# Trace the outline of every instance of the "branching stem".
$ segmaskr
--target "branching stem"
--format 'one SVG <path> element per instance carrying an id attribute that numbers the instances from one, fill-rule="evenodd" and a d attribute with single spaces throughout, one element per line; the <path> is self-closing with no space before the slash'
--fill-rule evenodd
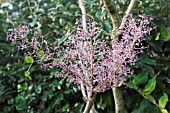
<path id="1" fill-rule="evenodd" d="M 119 27 L 118 25 L 118 21 L 116 15 L 116 10 L 113 5 L 112 5 L 110 0 L 103 0 L 107 11 L 110 13 L 113 27 L 113 28 L 112 32 L 113 31 L 111 35 L 112 39 L 113 39 L 119 36 L 120 34 L 117 30 L 118 28 L 121 29 L 123 28 L 125 24 L 125 20 L 127 17 L 131 12 L 136 2 L 136 0 L 131 0 L 131 1 L 127 9 L 120 25 Z M 116 88 L 112 88 L 112 91 L 114 96 L 115 104 L 115 109 L 116 107 L 115 112 L 118 113 L 123 113 L 125 112 L 123 102 L 123 97 L 121 91 L 118 87 L 114 87 Z M 122 64 L 121 62 L 120 64 Z"/>
<path id="2" fill-rule="evenodd" d="M 94 103 L 96 96 L 97 95 L 92 95 L 92 92 L 90 92 L 86 94 L 86 93 L 83 83 L 81 85 L 81 91 L 84 99 L 87 100 L 86 106 L 83 113 L 90 113 L 88 112 L 95 113 L 93 112 L 97 113 L 97 112 L 94 107 Z M 86 31 L 87 29 L 87 25 L 86 20 L 87 22 L 86 13 L 85 4 L 84 0 L 79 0 L 79 6 L 81 10 L 82 14 L 82 20 L 83 30 Z M 93 56 L 91 55 L 91 61 L 92 59 L 91 64 L 91 76 L 93 75 Z M 93 77 L 91 77 L 91 85 L 93 84 Z M 92 47 L 92 42 L 91 45 Z M 94 53 L 90 53 L 92 54 Z"/>

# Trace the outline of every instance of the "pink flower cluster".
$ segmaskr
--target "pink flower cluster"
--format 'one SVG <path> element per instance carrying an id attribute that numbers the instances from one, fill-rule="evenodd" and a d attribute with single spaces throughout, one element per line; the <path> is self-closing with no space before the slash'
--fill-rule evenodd
<path id="1" fill-rule="evenodd" d="M 137 19 L 134 19 L 131 14 L 125 21 L 125 27 L 117 32 L 123 35 L 120 39 L 118 38 L 111 40 L 113 41 L 108 41 L 105 39 L 101 39 L 96 35 L 101 31 L 101 27 L 97 26 L 96 22 L 91 20 L 87 22 L 87 28 L 85 31 L 82 27 L 79 19 L 77 27 L 73 30 L 67 32 L 67 39 L 62 46 L 57 46 L 57 41 L 52 44 L 48 43 L 42 36 L 38 36 L 35 32 L 29 30 L 29 26 L 25 24 L 18 27 L 13 30 L 7 37 L 14 43 L 19 44 L 17 48 L 22 50 L 30 47 L 32 51 L 27 53 L 26 54 L 43 62 L 44 61 L 50 60 L 50 63 L 43 63 L 43 66 L 52 68 L 54 67 L 58 67 L 62 69 L 62 71 L 56 73 L 55 76 L 60 77 L 68 78 L 72 82 L 80 84 L 83 83 L 87 91 L 98 92 L 103 92 L 109 89 L 118 85 L 122 85 L 122 84 L 127 78 L 129 74 L 134 72 L 127 65 L 134 65 L 137 60 L 137 55 L 146 47 L 142 47 L 141 42 L 146 34 L 150 33 L 153 28 L 148 26 L 152 19 L 145 16 L 141 16 Z M 26 36 L 30 33 L 28 32 L 33 32 L 33 37 L 29 40 Z"/>

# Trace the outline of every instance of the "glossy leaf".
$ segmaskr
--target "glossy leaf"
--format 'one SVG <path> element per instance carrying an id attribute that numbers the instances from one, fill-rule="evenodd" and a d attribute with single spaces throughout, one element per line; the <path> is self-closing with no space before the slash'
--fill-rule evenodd
<path id="1" fill-rule="evenodd" d="M 159 101 L 159 105 L 161 108 L 165 108 L 166 105 L 168 101 L 168 96 L 165 92 L 164 95 L 160 97 Z"/>
<path id="2" fill-rule="evenodd" d="M 144 89 L 143 92 L 144 93 L 147 95 L 149 94 L 155 89 L 156 85 L 156 76 L 154 77 L 147 82 L 149 83 L 146 84 Z"/>
<path id="3" fill-rule="evenodd" d="M 145 71 L 141 73 L 136 76 L 136 78 L 134 75 L 134 79 L 132 81 L 135 85 L 139 85 L 147 81 L 148 79 L 148 73 L 149 72 Z"/>
<path id="4" fill-rule="evenodd" d="M 156 101 L 152 95 L 145 95 L 148 99 L 155 103 L 156 103 Z"/>
<path id="5" fill-rule="evenodd" d="M 30 56 L 26 56 L 25 59 L 26 63 L 33 63 L 34 61 L 34 59 Z"/>
<path id="6" fill-rule="evenodd" d="M 29 80 L 32 80 L 32 76 L 31 78 L 30 73 L 31 72 L 27 71 L 25 73 L 26 78 L 27 76 Z"/>
<path id="7" fill-rule="evenodd" d="M 162 109 L 161 112 L 163 113 L 167 113 L 169 112 L 165 109 Z"/>
<path id="8" fill-rule="evenodd" d="M 17 87 L 18 92 L 24 91 L 23 90 L 23 89 L 22 85 L 18 84 Z"/>
<path id="9" fill-rule="evenodd" d="M 37 93 L 41 93 L 42 89 L 41 85 L 37 85 L 39 86 L 36 86 L 35 90 Z"/>
<path id="10" fill-rule="evenodd" d="M 159 40 L 160 38 L 160 34 L 159 32 L 156 36 L 155 40 Z"/>
<path id="11" fill-rule="evenodd" d="M 43 54 L 43 52 L 41 51 L 37 51 L 36 53 L 40 58 Z"/>
<path id="12" fill-rule="evenodd" d="M 138 89 L 138 87 L 131 81 L 127 82 L 124 83 L 131 88 Z"/>

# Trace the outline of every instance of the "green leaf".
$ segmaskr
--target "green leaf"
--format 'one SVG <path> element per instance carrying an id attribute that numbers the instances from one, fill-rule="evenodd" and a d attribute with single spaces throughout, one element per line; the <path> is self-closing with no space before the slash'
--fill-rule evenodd
<path id="1" fill-rule="evenodd" d="M 135 79 L 137 79 L 137 75 L 135 74 L 131 74 L 130 76 Z"/>
<path id="2" fill-rule="evenodd" d="M 107 104 L 106 103 L 102 103 L 101 108 L 103 111 L 105 109 Z"/>
<path id="3" fill-rule="evenodd" d="M 17 87 L 18 92 L 24 91 L 23 90 L 23 89 L 22 85 L 18 84 Z"/>
<path id="4" fill-rule="evenodd" d="M 170 38 L 170 32 L 168 31 L 169 30 L 164 27 L 162 27 L 160 31 L 161 34 L 164 39 L 169 40 Z"/>
<path id="5" fill-rule="evenodd" d="M 25 91 L 26 89 L 27 91 L 28 85 L 24 83 L 22 86 Z"/>
<path id="6" fill-rule="evenodd" d="M 102 101 L 102 96 L 100 95 L 98 100 L 97 98 L 97 104 L 96 102 L 97 108 L 101 108 L 103 100 Z"/>
<path id="7" fill-rule="evenodd" d="M 35 90 L 37 93 L 41 93 L 42 87 L 41 89 L 41 85 L 38 85 L 35 89 Z"/>
<path id="8" fill-rule="evenodd" d="M 62 18 L 60 18 L 59 21 L 60 25 L 62 25 L 62 26 L 66 23 L 64 19 Z"/>
<path id="9" fill-rule="evenodd" d="M 103 18 L 105 16 L 105 12 L 97 11 L 97 12 L 95 16 L 99 19 Z"/>
<path id="10" fill-rule="evenodd" d="M 30 74 L 30 72 L 28 71 L 27 72 L 26 70 L 25 75 L 27 78 Z"/>
<path id="11" fill-rule="evenodd" d="M 58 41 L 58 46 L 62 44 L 67 38 L 68 37 L 64 36 Z"/>
<path id="12" fill-rule="evenodd" d="M 138 89 L 138 87 L 131 81 L 127 82 L 124 83 L 131 88 Z"/>
<path id="13" fill-rule="evenodd" d="M 110 33 L 112 32 L 112 28 L 111 24 L 107 21 L 105 21 L 105 23 L 103 27 L 104 30 Z"/>
<path id="14" fill-rule="evenodd" d="M 57 97 L 56 101 L 55 99 L 55 104 L 57 104 L 61 101 L 62 101 L 64 97 L 63 98 L 63 94 L 60 93 Z"/>
<path id="15" fill-rule="evenodd" d="M 20 111 L 21 110 L 22 110 L 26 109 L 26 105 L 24 104 L 20 104 L 16 106 L 16 109 Z"/>
<path id="16" fill-rule="evenodd" d="M 54 80 L 50 85 L 50 86 L 55 87 L 57 87 L 61 85 L 58 80 Z"/>
<path id="17" fill-rule="evenodd" d="M 17 88 L 18 92 L 20 92 L 26 90 L 27 90 L 28 85 L 24 83 L 23 85 L 19 84 L 18 83 Z"/>
<path id="18" fill-rule="evenodd" d="M 30 56 L 26 56 L 25 59 L 26 63 L 33 63 L 34 61 L 34 59 Z"/>
<path id="19" fill-rule="evenodd" d="M 36 53 L 39 57 L 43 56 L 43 52 L 41 51 L 37 51 Z"/>
<path id="20" fill-rule="evenodd" d="M 161 109 L 161 112 L 163 113 L 167 113 L 169 112 L 165 109 Z"/>
<path id="21" fill-rule="evenodd" d="M 159 100 L 159 105 L 161 108 L 165 108 L 166 105 L 168 101 L 168 96 L 165 92 L 163 96 L 161 96 L 161 98 Z"/>
<path id="22" fill-rule="evenodd" d="M 70 7 L 72 9 L 80 8 L 76 5 L 72 4 L 71 4 Z"/>
<path id="23" fill-rule="evenodd" d="M 159 40 L 160 36 L 160 33 L 158 33 L 155 39 L 155 40 Z"/>
<path id="24" fill-rule="evenodd" d="M 71 89 L 67 89 L 63 92 L 66 94 L 68 94 L 72 92 L 72 90 Z"/>
<path id="25" fill-rule="evenodd" d="M 146 0 L 138 0 L 144 3 L 146 3 Z"/>
<path id="26" fill-rule="evenodd" d="M 156 103 L 156 101 L 153 96 L 150 95 L 146 95 L 146 97 L 150 99 L 152 102 Z"/>
<path id="27" fill-rule="evenodd" d="M 29 84 L 28 90 L 31 91 L 32 91 L 34 85 L 32 83 L 30 86 Z"/>
<path id="28" fill-rule="evenodd" d="M 141 73 L 136 76 L 136 78 L 134 75 L 134 79 L 132 81 L 135 85 L 139 85 L 147 81 L 148 79 L 148 73 L 149 72 L 145 71 Z"/>
<path id="29" fill-rule="evenodd" d="M 142 59 L 138 62 L 145 63 L 151 65 L 156 65 L 156 60 L 150 59 Z"/>
<path id="30" fill-rule="evenodd" d="M 32 80 L 32 76 L 31 78 L 30 73 L 31 72 L 27 71 L 25 73 L 26 78 L 27 76 L 29 80 Z"/>
<path id="31" fill-rule="evenodd" d="M 54 95 L 52 91 L 49 91 L 48 94 L 49 98 L 51 99 Z"/>
<path id="32" fill-rule="evenodd" d="M 144 89 L 143 92 L 144 93 L 147 95 L 149 94 L 155 89 L 156 85 L 156 76 L 154 77 L 147 82 L 149 83 L 146 84 Z"/>

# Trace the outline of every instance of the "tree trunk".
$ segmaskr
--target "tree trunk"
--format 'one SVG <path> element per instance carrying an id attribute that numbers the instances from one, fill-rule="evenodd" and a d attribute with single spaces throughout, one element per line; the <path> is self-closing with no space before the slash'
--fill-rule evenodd
<path id="1" fill-rule="evenodd" d="M 124 104 L 122 93 L 120 87 L 114 87 L 116 88 L 112 88 L 113 96 L 114 96 L 115 106 L 115 113 L 125 113 Z"/>

